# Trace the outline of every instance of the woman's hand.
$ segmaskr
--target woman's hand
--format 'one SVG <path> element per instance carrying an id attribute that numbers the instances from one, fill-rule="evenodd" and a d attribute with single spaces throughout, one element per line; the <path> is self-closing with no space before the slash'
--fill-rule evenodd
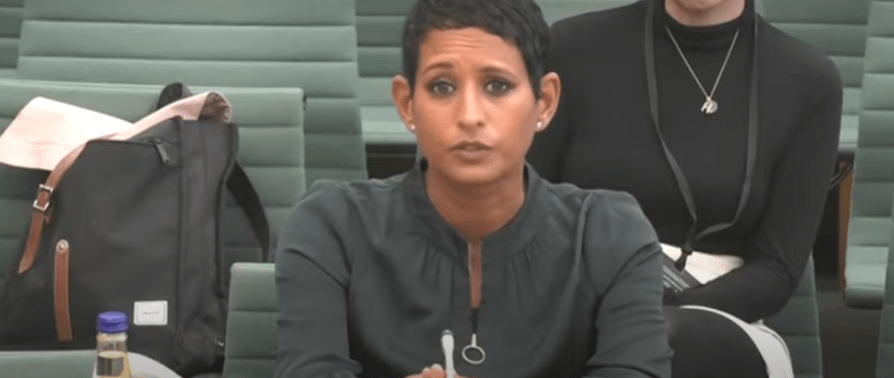
<path id="1" fill-rule="evenodd" d="M 412 375 L 405 377 L 406 378 L 446 378 L 447 376 L 446 371 L 439 364 L 435 364 L 430 367 L 425 368 L 421 373 Z M 455 378 L 467 378 L 456 374 Z"/>

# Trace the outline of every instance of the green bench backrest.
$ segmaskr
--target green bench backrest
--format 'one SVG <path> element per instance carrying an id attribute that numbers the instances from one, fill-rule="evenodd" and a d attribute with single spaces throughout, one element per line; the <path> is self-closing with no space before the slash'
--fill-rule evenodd
<path id="1" fill-rule="evenodd" d="M 867 138 L 873 136 L 886 139 L 881 141 L 871 149 L 880 161 L 886 161 L 887 175 L 881 176 L 888 180 L 884 185 L 876 184 L 880 195 L 887 185 L 889 200 L 894 190 L 894 186 L 886 184 L 894 179 L 894 163 L 894 109 L 894 0 L 875 0 L 872 4 L 870 21 L 866 71 L 866 94 L 864 100 L 864 129 L 861 124 L 861 139 L 866 129 Z M 884 283 L 884 302 L 880 323 L 879 351 L 877 361 L 877 378 L 894 376 L 894 250 L 894 234 L 892 234 L 892 220 L 888 219 L 887 226 L 888 246 L 886 261 L 886 279 Z M 884 172 L 880 166 L 880 174 Z"/>
<path id="2" fill-rule="evenodd" d="M 824 50 L 831 58 L 840 70 L 845 87 L 840 145 L 843 150 L 854 151 L 857 141 L 858 118 L 860 107 L 864 60 L 866 48 L 866 30 L 868 15 L 869 0 L 762 0 L 762 15 L 771 23 L 788 33 Z"/>
<path id="3" fill-rule="evenodd" d="M 65 378 L 76 378 L 91 377 L 96 359 L 96 350 L 69 350 L 67 351 L 5 351 L 0 354 L 0 365 L 3 369 L 3 377 L 42 377 Z"/>
<path id="4" fill-rule="evenodd" d="M 846 301 L 847 305 L 880 308 L 883 299 L 892 211 L 892 191 L 894 185 L 894 106 L 894 45 L 891 38 L 894 21 L 890 2 L 874 1 L 869 15 L 868 38 L 866 43 L 859 132 L 854 162 L 854 183 L 851 202 L 852 210 L 848 235 L 845 274 L 846 284 Z"/>
<path id="5" fill-rule="evenodd" d="M 398 116 L 391 100 L 391 77 L 401 72 L 401 39 L 406 15 L 416 0 L 359 0 L 357 4 L 357 28 L 358 58 L 360 74 L 360 96 L 364 138 L 368 144 L 415 144 L 415 136 L 406 130 Z"/>
<path id="6" fill-rule="evenodd" d="M 630 4 L 637 0 L 534 0 L 540 7 L 546 21 L 550 25 L 556 21 L 576 15 L 590 12 L 618 7 Z"/>
<path id="7" fill-rule="evenodd" d="M 354 0 L 169 0 L 147 1 L 119 0 L 30 0 L 25 3 L 20 53 L 17 75 L 21 78 L 41 80 L 144 84 L 165 84 L 177 81 L 193 86 L 257 87 L 302 87 L 307 95 L 306 120 L 306 163 L 308 184 L 320 178 L 347 180 L 367 177 L 360 124 Z"/>
<path id="8" fill-rule="evenodd" d="M 223 376 L 227 378 L 272 378 L 275 370 L 275 360 L 273 353 L 276 348 L 277 317 L 279 309 L 274 276 L 274 263 L 236 263 L 232 268 L 232 274 L 227 329 L 227 335 Z"/>
<path id="9" fill-rule="evenodd" d="M 18 44 L 22 21 L 22 8 L 23 0 L 0 0 L 0 77 L 9 77 L 13 76 L 18 56 Z"/>

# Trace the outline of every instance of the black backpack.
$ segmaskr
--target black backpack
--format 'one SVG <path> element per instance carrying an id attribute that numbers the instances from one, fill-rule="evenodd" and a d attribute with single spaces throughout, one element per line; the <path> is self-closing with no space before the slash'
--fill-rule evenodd
<path id="1" fill-rule="evenodd" d="M 59 165 L 39 189 L 32 219 L 0 297 L 0 350 L 95 349 L 96 317 L 102 311 L 122 311 L 129 315 L 128 348 L 158 361 L 185 377 L 206 372 L 222 359 L 230 265 L 237 261 L 268 261 L 271 234 L 261 202 L 242 168 L 235 159 L 239 139 L 235 124 L 213 120 L 188 121 L 178 117 L 164 121 L 126 140 L 91 140 Z"/>

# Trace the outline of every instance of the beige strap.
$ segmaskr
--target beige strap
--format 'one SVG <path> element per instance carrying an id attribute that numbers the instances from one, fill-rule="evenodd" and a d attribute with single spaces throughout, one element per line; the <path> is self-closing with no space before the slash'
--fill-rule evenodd
<path id="1" fill-rule="evenodd" d="M 173 118 L 178 117 L 188 120 L 212 120 L 224 122 L 230 122 L 232 115 L 231 105 L 222 95 L 216 92 L 205 92 L 172 103 L 134 123 L 133 127 L 128 128 L 114 135 L 111 139 L 116 140 L 126 140 L 154 126 Z"/>

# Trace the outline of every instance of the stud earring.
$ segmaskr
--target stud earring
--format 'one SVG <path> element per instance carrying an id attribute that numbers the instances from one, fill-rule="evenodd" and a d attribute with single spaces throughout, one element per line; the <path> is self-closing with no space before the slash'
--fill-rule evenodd
<path id="1" fill-rule="evenodd" d="M 543 122 L 538 122 L 536 126 L 537 131 L 538 130 L 541 130 L 543 127 Z"/>
<path id="2" fill-rule="evenodd" d="M 411 132 L 415 132 L 416 130 L 416 126 L 413 124 L 411 124 L 410 127 L 409 126 Z"/>

